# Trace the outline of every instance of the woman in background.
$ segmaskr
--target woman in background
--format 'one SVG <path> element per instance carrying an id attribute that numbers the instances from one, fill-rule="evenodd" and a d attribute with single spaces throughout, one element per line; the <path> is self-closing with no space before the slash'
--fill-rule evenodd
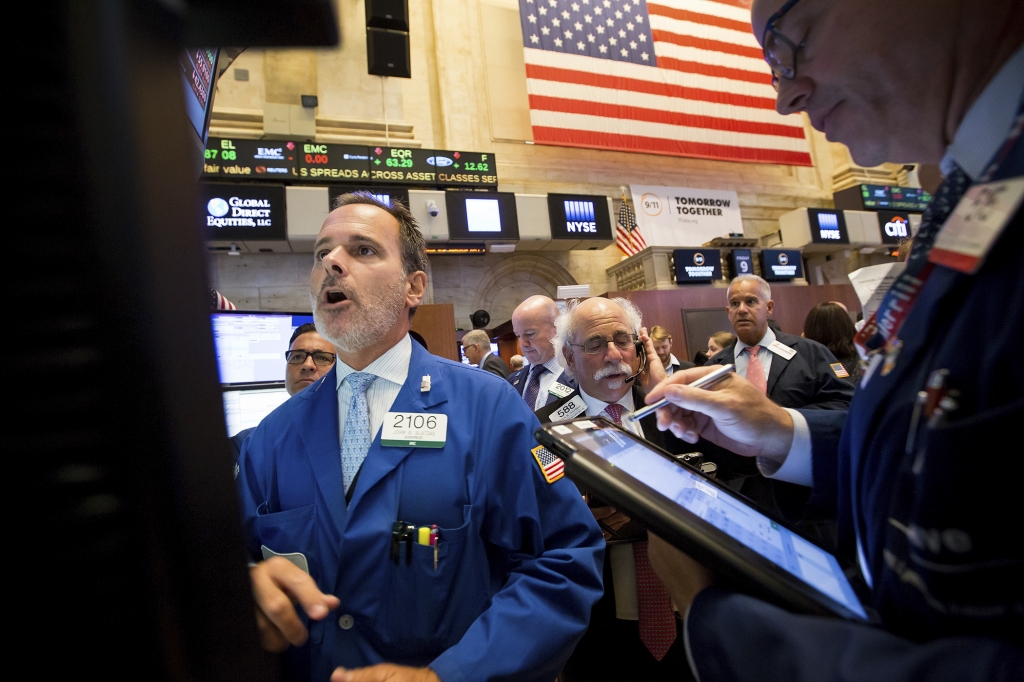
<path id="1" fill-rule="evenodd" d="M 835 303 L 820 303 L 812 308 L 805 320 L 803 336 L 826 346 L 840 362 L 849 375 L 846 379 L 855 385 L 859 382 L 861 371 L 860 360 L 853 342 L 856 331 L 847 311 Z"/>
<path id="2" fill-rule="evenodd" d="M 734 344 L 736 339 L 735 335 L 729 332 L 722 331 L 714 333 L 709 339 L 708 342 L 707 358 L 709 359 L 722 350 Z"/>

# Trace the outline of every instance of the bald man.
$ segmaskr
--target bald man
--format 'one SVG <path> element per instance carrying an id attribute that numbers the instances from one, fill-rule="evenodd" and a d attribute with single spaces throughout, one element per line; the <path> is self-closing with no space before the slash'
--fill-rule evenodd
<path id="1" fill-rule="evenodd" d="M 524 399 L 532 410 L 537 410 L 572 393 L 577 387 L 575 380 L 565 375 L 555 356 L 553 341 L 556 332 L 554 323 L 559 314 L 559 310 L 555 302 L 547 296 L 537 295 L 527 299 L 516 308 L 512 316 L 512 325 L 523 355 L 529 364 L 508 376 L 508 380 Z"/>

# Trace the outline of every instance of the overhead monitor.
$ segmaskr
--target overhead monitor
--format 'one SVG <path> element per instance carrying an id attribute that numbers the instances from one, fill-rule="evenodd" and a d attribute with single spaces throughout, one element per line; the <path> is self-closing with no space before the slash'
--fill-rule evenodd
<path id="1" fill-rule="evenodd" d="M 514 194 L 501 192 L 465 192 L 454 191 L 446 193 L 446 205 L 449 222 L 450 241 L 518 241 L 519 237 L 517 208 Z"/>
<path id="2" fill-rule="evenodd" d="M 179 62 L 181 67 L 185 96 L 186 113 L 201 145 L 206 145 L 216 74 L 216 65 L 219 51 L 214 48 L 188 48 L 179 53 Z"/>
<path id="3" fill-rule="evenodd" d="M 895 210 L 919 212 L 923 212 L 932 198 L 928 192 L 921 188 L 915 188 L 892 186 L 861 184 L 860 189 L 864 208 L 868 210 Z"/>
<path id="4" fill-rule="evenodd" d="M 285 354 L 288 349 L 289 340 L 294 330 L 304 324 L 313 322 L 312 315 L 299 313 L 237 312 L 212 312 L 212 324 L 220 382 L 225 385 L 241 385 L 285 381 Z"/>
<path id="5" fill-rule="evenodd" d="M 722 278 L 721 261 L 721 251 L 717 249 L 701 248 L 699 249 L 675 249 L 673 253 L 676 281 L 681 284 L 685 283 L 708 282 Z"/>
<path id="6" fill-rule="evenodd" d="M 786 281 L 804 277 L 802 257 L 800 250 L 784 249 L 763 249 L 761 254 L 762 277 L 769 281 Z"/>
<path id="7" fill-rule="evenodd" d="M 297 145 L 297 159 L 298 175 L 299 179 L 323 182 L 369 182 L 369 149 L 364 146 L 304 142 Z"/>
<path id="8" fill-rule="evenodd" d="M 751 249 L 733 249 L 730 254 L 730 264 L 733 277 L 746 274 L 753 274 L 753 268 L 752 253 Z"/>
<path id="9" fill-rule="evenodd" d="M 291 180 L 298 177 L 297 160 L 300 151 L 294 141 L 209 138 L 206 146 L 203 178 L 227 178 L 247 180 Z"/>
<path id="10" fill-rule="evenodd" d="M 607 197 L 600 195 L 584 195 L 548 194 L 548 208 L 552 239 L 565 239 L 595 241 L 608 241 L 613 239 L 611 220 L 608 210 Z"/>
<path id="11" fill-rule="evenodd" d="M 405 207 L 409 208 L 409 195 L 408 188 L 400 187 L 391 187 L 383 185 L 330 185 L 328 189 L 329 193 L 329 205 L 333 209 L 335 201 L 339 196 L 349 193 L 358 192 L 366 192 L 383 203 L 390 204 L 394 202 L 402 203 Z"/>
<path id="12" fill-rule="evenodd" d="M 256 241 L 285 240 L 287 236 L 285 189 L 283 185 L 268 185 L 228 183 L 209 183 L 199 182 L 198 187 L 200 202 L 199 223 L 205 239 L 212 241 Z"/>
<path id="13" fill-rule="evenodd" d="M 241 388 L 234 387 L 225 389 L 223 393 L 223 401 L 228 438 L 243 430 L 255 427 L 271 412 L 285 402 L 290 397 L 283 383 L 261 386 Z"/>
<path id="14" fill-rule="evenodd" d="M 897 245 L 911 237 L 910 213 L 903 211 L 878 211 L 877 214 L 882 244 Z"/>
<path id="15" fill-rule="evenodd" d="M 841 210 L 821 209 L 808 209 L 808 218 L 810 222 L 811 241 L 816 244 L 849 244 L 849 238 L 844 216 Z"/>

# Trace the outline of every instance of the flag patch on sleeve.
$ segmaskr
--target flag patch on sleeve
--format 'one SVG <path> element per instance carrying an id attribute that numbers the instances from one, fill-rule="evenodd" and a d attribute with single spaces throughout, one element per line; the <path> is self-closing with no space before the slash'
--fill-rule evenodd
<path id="1" fill-rule="evenodd" d="M 544 447 L 539 445 L 531 450 L 531 451 L 543 474 L 548 483 L 553 483 L 564 476 L 564 464 L 562 460 Z"/>
<path id="2" fill-rule="evenodd" d="M 841 363 L 831 363 L 830 366 L 838 378 L 847 378 L 850 376 L 849 373 Z"/>

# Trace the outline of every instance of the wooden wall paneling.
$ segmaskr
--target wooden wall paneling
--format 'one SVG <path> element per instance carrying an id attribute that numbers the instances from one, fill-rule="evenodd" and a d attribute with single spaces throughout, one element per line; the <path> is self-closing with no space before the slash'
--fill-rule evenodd
<path id="1" fill-rule="evenodd" d="M 458 362 L 461 360 L 456 339 L 456 327 L 454 315 L 454 304 L 430 304 L 420 305 L 412 319 L 411 328 L 422 336 L 426 342 L 430 353 Z"/>

